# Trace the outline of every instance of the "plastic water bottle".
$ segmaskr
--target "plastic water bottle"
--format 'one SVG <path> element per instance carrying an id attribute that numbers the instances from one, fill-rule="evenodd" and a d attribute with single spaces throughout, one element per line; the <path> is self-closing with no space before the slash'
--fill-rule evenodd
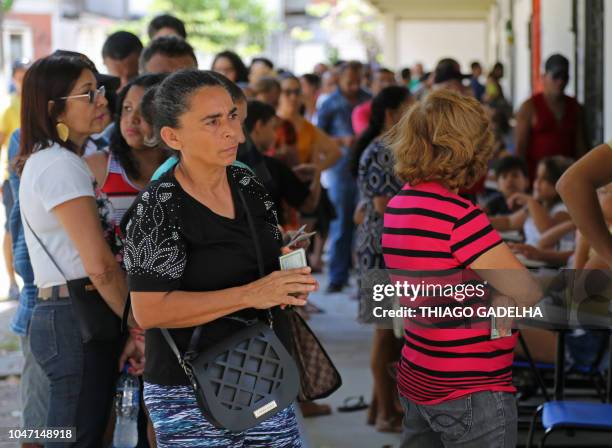
<path id="1" fill-rule="evenodd" d="M 140 393 L 138 379 L 134 376 L 128 373 L 129 364 L 126 364 L 117 383 L 115 400 L 116 419 L 113 440 L 113 448 L 135 448 L 138 442 L 138 421 Z"/>

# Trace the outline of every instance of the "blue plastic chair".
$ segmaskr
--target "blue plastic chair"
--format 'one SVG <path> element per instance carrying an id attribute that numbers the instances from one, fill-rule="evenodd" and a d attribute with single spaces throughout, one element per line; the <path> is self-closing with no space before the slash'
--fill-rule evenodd
<path id="1" fill-rule="evenodd" d="M 612 432 L 612 404 L 595 403 L 571 401 L 551 401 L 543 404 L 539 407 L 533 417 L 530 428 L 526 447 L 531 448 L 533 441 L 534 430 L 538 415 L 542 414 L 542 424 L 545 430 L 545 433 L 540 442 L 540 447 L 544 447 L 546 440 L 551 433 L 558 429 L 586 430 L 593 431 L 607 431 Z"/>

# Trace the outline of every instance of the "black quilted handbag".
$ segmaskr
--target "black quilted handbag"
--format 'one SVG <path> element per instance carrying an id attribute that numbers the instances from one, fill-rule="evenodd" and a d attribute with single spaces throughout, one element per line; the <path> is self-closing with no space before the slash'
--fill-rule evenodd
<path id="1" fill-rule="evenodd" d="M 245 327 L 202 352 L 196 349 L 204 326 L 196 327 L 187 350 L 182 356 L 167 329 L 161 329 L 162 334 L 170 346 L 186 374 L 195 392 L 199 406 L 205 418 L 217 427 L 235 431 L 242 431 L 253 427 L 289 406 L 297 397 L 299 386 L 299 373 L 294 360 L 273 330 L 273 314 L 268 310 L 269 324 L 259 320 L 247 321 L 231 316 L 225 318 L 244 321 Z M 245 208 L 256 251 L 260 276 L 264 276 L 264 266 L 252 216 L 241 191 L 239 190 L 241 201 Z"/>

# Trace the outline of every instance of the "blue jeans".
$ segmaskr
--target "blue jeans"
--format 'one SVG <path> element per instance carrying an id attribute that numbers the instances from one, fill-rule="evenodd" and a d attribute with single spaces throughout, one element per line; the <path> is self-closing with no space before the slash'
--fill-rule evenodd
<path id="1" fill-rule="evenodd" d="M 22 427 L 30 429 L 42 429 L 46 427 L 46 422 L 48 410 L 49 388 L 49 383 L 45 374 L 34 358 L 30 349 L 30 340 L 29 336 L 21 336 L 20 338 L 24 362 L 20 384 L 20 392 L 22 411 Z M 42 444 L 45 440 L 27 439 L 21 443 L 35 443 Z"/>
<path id="2" fill-rule="evenodd" d="M 329 264 L 329 279 L 330 283 L 342 285 L 347 284 L 351 263 L 354 228 L 353 215 L 356 207 L 357 197 L 356 181 L 352 177 L 348 169 L 348 156 L 344 155 L 342 159 L 333 167 L 329 171 L 328 195 L 335 208 L 337 217 L 330 223 L 329 240 L 330 253 Z"/>
<path id="3" fill-rule="evenodd" d="M 405 413 L 403 424 L 403 434 L 401 448 L 435 448 L 439 447 L 452 448 L 514 448 L 517 443 L 517 408 L 514 394 L 503 392 L 483 391 L 434 405 L 421 405 L 413 402 L 404 397 L 400 397 Z"/>
<path id="4" fill-rule="evenodd" d="M 37 301 L 30 324 L 30 346 L 35 359 L 49 380 L 49 404 L 46 422 L 46 427 L 76 427 L 76 443 L 51 443 L 51 447 L 99 447 L 107 425 L 112 404 L 114 387 L 118 374 L 118 362 L 120 341 L 93 341 L 83 344 L 78 323 L 75 317 L 71 299 L 58 299 L 60 300 Z"/>

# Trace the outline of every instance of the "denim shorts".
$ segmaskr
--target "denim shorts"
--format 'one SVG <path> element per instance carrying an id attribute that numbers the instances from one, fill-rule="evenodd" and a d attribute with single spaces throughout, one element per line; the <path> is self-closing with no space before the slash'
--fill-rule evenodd
<path id="1" fill-rule="evenodd" d="M 451 448 L 515 448 L 517 441 L 517 408 L 514 394 L 506 392 L 485 391 L 475 393 L 434 405 L 425 405 L 417 404 L 404 397 L 400 397 L 405 413 L 403 424 L 403 434 L 401 448 L 435 448 L 440 447 Z"/>
<path id="2" fill-rule="evenodd" d="M 189 386 L 167 386 L 145 383 L 144 390 L 145 403 L 155 430 L 158 448 L 180 447 L 217 448 L 298 448 L 302 447 L 296 416 L 292 405 L 275 415 L 262 422 L 257 426 L 242 432 L 232 432 L 225 429 L 217 428 L 204 418 L 198 406 L 193 389 Z"/>

